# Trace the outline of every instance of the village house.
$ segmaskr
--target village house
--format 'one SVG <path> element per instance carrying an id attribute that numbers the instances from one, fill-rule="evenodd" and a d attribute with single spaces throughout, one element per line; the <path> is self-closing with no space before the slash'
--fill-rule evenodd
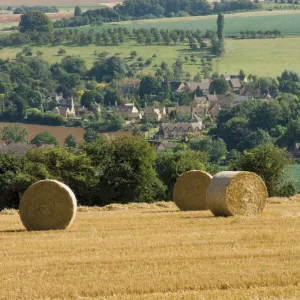
<path id="1" fill-rule="evenodd" d="M 175 148 L 180 144 L 166 141 L 161 141 L 163 142 L 154 142 L 154 146 L 156 151 L 159 152 L 165 150 L 174 150 L 174 148 Z"/>
<path id="2" fill-rule="evenodd" d="M 199 82 L 185 82 L 185 91 L 188 92 L 193 92 L 197 90 L 198 87 L 202 92 L 204 94 L 208 94 L 209 92 L 211 81 L 210 79 L 204 79 Z"/>
<path id="3" fill-rule="evenodd" d="M 164 139 L 177 138 L 183 138 L 190 132 L 194 134 L 194 136 L 196 136 L 200 135 L 200 134 L 203 129 L 203 124 L 200 118 L 198 122 L 188 123 L 164 123 L 162 124 L 162 128 Z"/>
<path id="4" fill-rule="evenodd" d="M 238 91 L 242 86 L 240 80 L 241 79 L 235 78 L 234 79 L 230 79 L 229 82 L 230 86 L 233 90 L 237 90 Z"/>
<path id="5" fill-rule="evenodd" d="M 136 121 L 141 119 L 142 117 L 142 115 L 137 108 L 133 103 L 127 103 L 129 104 L 122 105 L 118 105 L 111 108 L 114 113 L 121 116 L 126 120 L 134 120 Z"/>
<path id="6" fill-rule="evenodd" d="M 58 114 L 66 118 L 73 117 L 77 116 L 76 115 L 76 114 L 74 102 L 73 96 L 72 98 L 71 96 L 66 98 L 61 98 L 59 101 L 59 105 L 53 108 L 51 112 Z"/>
<path id="7" fill-rule="evenodd" d="M 242 87 L 241 87 L 239 91 L 239 95 L 242 96 L 246 96 L 250 98 L 262 98 L 263 96 L 263 94 L 260 87 L 259 86 L 251 85 L 247 85 Z"/>
<path id="8" fill-rule="evenodd" d="M 156 108 L 152 106 L 148 106 L 150 107 L 145 107 L 143 111 L 143 117 L 146 118 L 155 118 L 156 121 L 160 121 L 164 118 L 166 117 L 166 108 L 164 107 L 160 107 Z"/>
<path id="9" fill-rule="evenodd" d="M 176 113 L 177 117 L 182 118 L 187 118 L 191 117 L 192 111 L 191 106 L 177 106 L 176 109 Z"/>
<path id="10" fill-rule="evenodd" d="M 124 78 L 122 79 L 121 79 L 117 87 L 117 91 L 121 96 L 126 98 L 127 97 L 135 93 L 139 87 L 141 80 L 137 78 Z"/>
<path id="11" fill-rule="evenodd" d="M 205 106 L 208 101 L 206 97 L 194 97 L 194 99 L 191 104 L 191 105 L 193 108 L 197 108 Z"/>

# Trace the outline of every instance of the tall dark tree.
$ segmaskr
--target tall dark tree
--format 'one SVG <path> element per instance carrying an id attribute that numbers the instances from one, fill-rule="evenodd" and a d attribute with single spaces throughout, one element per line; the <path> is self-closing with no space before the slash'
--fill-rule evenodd
<path id="1" fill-rule="evenodd" d="M 78 17 L 82 15 L 82 9 L 78 6 L 76 6 L 74 12 L 74 17 Z"/>
<path id="2" fill-rule="evenodd" d="M 220 13 L 218 14 L 217 23 L 217 34 L 219 41 L 225 40 L 224 39 L 224 15 Z"/>

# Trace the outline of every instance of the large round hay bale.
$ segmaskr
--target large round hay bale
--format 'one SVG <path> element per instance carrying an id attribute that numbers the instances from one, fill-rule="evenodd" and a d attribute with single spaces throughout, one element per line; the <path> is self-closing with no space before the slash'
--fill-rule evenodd
<path id="1" fill-rule="evenodd" d="M 206 193 L 207 188 L 211 180 L 212 176 L 205 172 L 197 170 L 193 170 L 185 173 L 179 177 L 174 187 L 173 194 L 173 200 L 179 209 L 184 211 L 195 210 L 207 210 Z"/>
<path id="2" fill-rule="evenodd" d="M 28 188 L 22 197 L 20 202 L 19 211 L 22 223 L 26 228 L 28 230 L 60 230 L 65 229 L 70 225 L 71 225 L 75 218 L 77 209 L 77 201 L 75 196 L 71 189 L 66 185 L 60 182 L 53 180 L 43 180 L 38 182 L 37 182 Z"/>
<path id="3" fill-rule="evenodd" d="M 208 209 L 210 209 L 215 216 L 254 215 L 261 213 L 264 209 L 267 197 L 268 196 L 267 189 L 262 179 L 254 173 L 248 172 L 239 172 L 228 171 L 224 172 L 220 172 L 213 177 L 207 190 L 207 198 Z"/>

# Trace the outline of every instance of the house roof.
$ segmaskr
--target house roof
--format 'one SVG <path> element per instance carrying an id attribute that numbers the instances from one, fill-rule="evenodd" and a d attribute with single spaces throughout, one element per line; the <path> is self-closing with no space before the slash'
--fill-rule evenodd
<path id="1" fill-rule="evenodd" d="M 191 113 L 191 106 L 180 106 L 176 107 L 176 112 L 179 113 Z"/>
<path id="2" fill-rule="evenodd" d="M 195 97 L 192 103 L 199 104 L 205 104 L 207 102 L 207 98 L 205 97 Z"/>
<path id="3" fill-rule="evenodd" d="M 161 83 L 162 86 L 166 86 L 168 84 L 170 85 L 171 91 L 176 91 L 181 92 L 177 90 L 179 89 L 179 87 L 184 83 L 181 81 L 165 81 Z"/>
<path id="4" fill-rule="evenodd" d="M 209 80 L 203 80 L 200 82 L 187 82 L 185 83 L 188 90 L 191 92 L 195 91 L 198 87 L 202 90 L 206 91 L 210 90 L 209 89 L 211 81 Z"/>
<path id="5" fill-rule="evenodd" d="M 246 96 L 257 97 L 261 97 L 261 91 L 260 87 L 255 86 L 251 85 L 247 85 L 249 86 L 245 86 L 240 89 L 240 94 L 241 96 L 245 96 L 248 95 Z"/>
<path id="6" fill-rule="evenodd" d="M 113 112 L 114 111 L 125 112 L 131 112 L 134 106 L 135 105 L 130 104 L 132 105 L 120 105 L 112 107 Z"/>
<path id="7" fill-rule="evenodd" d="M 240 96 L 238 94 L 232 103 L 232 106 L 239 104 L 250 99 L 249 98 L 248 96 Z"/>
<path id="8" fill-rule="evenodd" d="M 206 96 L 206 97 L 209 102 L 214 101 L 218 101 L 217 95 L 215 94 L 209 95 L 211 94 L 207 95 Z"/>
<path id="9" fill-rule="evenodd" d="M 229 81 L 232 88 L 240 88 L 241 87 L 241 83 L 239 79 L 235 78 L 236 79 L 230 79 L 230 81 Z"/>
<path id="10" fill-rule="evenodd" d="M 231 75 L 227 73 L 223 73 L 222 75 L 221 73 L 221 77 L 222 77 L 226 80 L 230 80 L 231 79 Z"/>
<path id="11" fill-rule="evenodd" d="M 168 129 L 171 131 L 172 131 L 176 128 L 178 129 L 182 128 L 184 131 L 188 131 L 190 129 L 201 129 L 202 127 L 202 123 L 198 122 L 193 122 L 195 123 L 163 123 L 162 126 L 163 130 Z"/>

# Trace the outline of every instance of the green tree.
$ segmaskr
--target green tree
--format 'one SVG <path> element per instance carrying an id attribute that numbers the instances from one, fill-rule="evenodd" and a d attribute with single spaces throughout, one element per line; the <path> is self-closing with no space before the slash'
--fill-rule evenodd
<path id="1" fill-rule="evenodd" d="M 19 205 L 20 198 L 19 196 L 20 192 L 25 192 L 20 183 L 19 176 L 21 174 L 23 165 L 22 159 L 14 154 L 10 153 L 0 153 L 0 211 L 5 208 L 13 208 L 17 209 Z"/>
<path id="2" fill-rule="evenodd" d="M 44 13 L 39 11 L 29 11 L 27 12 L 21 16 L 21 20 L 19 24 L 20 32 L 28 32 L 32 31 L 43 32 L 52 32 L 53 30 L 53 24 L 49 17 Z"/>
<path id="3" fill-rule="evenodd" d="M 160 85 L 158 80 L 150 75 L 148 75 L 143 77 L 140 83 L 139 90 L 139 96 L 142 98 L 146 97 L 144 96 L 147 95 L 156 94 L 158 93 L 160 89 Z"/>
<path id="4" fill-rule="evenodd" d="M 96 62 L 92 68 L 89 73 L 90 76 L 95 77 L 98 82 L 104 81 L 109 82 L 113 80 L 118 80 L 124 77 L 128 74 L 129 70 L 128 66 L 127 65 L 124 60 L 119 57 L 115 56 Z"/>
<path id="5" fill-rule="evenodd" d="M 159 153 L 156 162 L 156 170 L 161 180 L 167 187 L 166 199 L 170 199 L 176 181 L 180 175 L 187 171 L 196 169 L 197 170 L 207 170 L 208 159 L 208 155 L 202 152 L 189 150 L 181 150 L 174 153 L 169 151 L 163 151 Z"/>
<path id="6" fill-rule="evenodd" d="M 277 147 L 273 145 L 267 144 L 269 145 L 261 145 L 253 149 L 244 151 L 243 154 L 234 159 L 230 161 L 230 169 L 235 170 L 241 170 L 253 172 L 257 174 L 262 177 L 265 182 L 269 192 L 270 196 L 275 196 L 280 194 L 280 188 L 281 184 L 280 180 L 284 173 L 284 169 L 288 163 L 287 155 L 286 151 Z"/>
<path id="7" fill-rule="evenodd" d="M 12 125 L 8 126 L 5 126 L 0 128 L 1 138 L 1 140 L 5 142 L 7 144 L 20 143 L 24 143 L 28 133 L 27 129 L 19 125 Z"/>
<path id="8" fill-rule="evenodd" d="M 38 134 L 30 141 L 30 143 L 35 145 L 39 147 L 39 146 L 46 145 L 58 145 L 58 142 L 56 137 L 52 135 L 48 132 L 42 132 Z"/>
<path id="9" fill-rule="evenodd" d="M 35 149 L 28 151 L 24 159 L 23 180 L 29 185 L 39 180 L 48 179 L 56 179 L 68 185 L 73 190 L 76 195 L 80 205 L 94 205 L 93 200 L 93 192 L 98 182 L 95 172 L 90 159 L 85 152 L 79 152 L 73 153 L 61 147 L 57 147 L 53 148 L 45 148 Z"/>
<path id="10" fill-rule="evenodd" d="M 224 15 L 220 13 L 218 14 L 217 23 L 217 34 L 219 41 L 223 41 L 224 39 Z"/>
<path id="11" fill-rule="evenodd" d="M 125 122 L 123 118 L 121 116 L 117 115 L 114 115 L 111 117 L 109 129 L 113 131 L 117 131 L 122 129 L 125 124 Z"/>
<path id="12" fill-rule="evenodd" d="M 224 158 L 226 157 L 227 152 L 227 148 L 225 143 L 222 139 L 218 139 L 214 140 L 209 137 L 205 138 L 195 139 L 191 139 L 190 144 L 190 149 L 195 150 L 207 153 L 211 162 L 218 163 Z"/>
<path id="13" fill-rule="evenodd" d="M 79 57 L 78 57 L 66 56 L 68 57 L 64 57 L 61 62 L 61 66 L 66 72 L 71 73 L 75 73 L 80 75 L 84 75 L 87 71 L 87 68 L 85 60 Z"/>
<path id="14" fill-rule="evenodd" d="M 100 179 L 99 189 L 101 200 L 101 204 L 112 203 L 145 202 L 152 202 L 162 197 L 164 188 L 155 171 L 154 166 L 156 155 L 154 150 L 148 142 L 141 138 L 133 137 L 123 137 L 113 140 L 110 146 L 106 146 L 108 153 L 105 160 L 106 162 L 104 166 L 102 163 L 99 169 Z"/>
<path id="15" fill-rule="evenodd" d="M 238 149 L 240 150 L 251 149 L 261 145 L 272 144 L 273 144 L 273 140 L 267 131 L 265 131 L 261 129 L 258 130 L 253 132 L 252 132 L 241 141 L 238 145 Z"/>
<path id="16" fill-rule="evenodd" d="M 90 128 L 88 128 L 84 134 L 84 141 L 87 143 L 91 143 L 97 140 L 98 136 L 98 133 L 94 130 Z"/>
<path id="17" fill-rule="evenodd" d="M 77 141 L 75 136 L 71 134 L 69 134 L 66 138 L 64 142 L 64 145 L 69 148 L 76 148 L 77 144 Z"/>
<path id="18" fill-rule="evenodd" d="M 220 94 L 225 94 L 229 91 L 229 87 L 230 88 L 228 83 L 225 79 L 221 78 L 216 78 L 211 84 L 210 89 L 213 93 Z"/>
<path id="19" fill-rule="evenodd" d="M 74 10 L 74 17 L 80 17 L 82 14 L 82 9 L 78 6 L 76 6 Z"/>

